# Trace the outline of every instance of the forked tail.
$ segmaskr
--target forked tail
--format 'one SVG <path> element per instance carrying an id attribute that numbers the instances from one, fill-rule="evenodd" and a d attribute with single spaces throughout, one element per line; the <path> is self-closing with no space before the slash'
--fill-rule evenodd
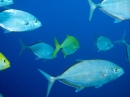
<path id="1" fill-rule="evenodd" d="M 126 34 L 125 36 L 126 32 L 125 30 L 121 40 L 114 41 L 114 43 L 122 43 L 126 45 L 127 47 L 128 45 L 128 43 L 126 41 Z"/>
<path id="2" fill-rule="evenodd" d="M 43 71 L 39 69 L 38 70 L 48 81 L 48 87 L 46 97 L 48 97 L 51 89 L 53 85 L 53 84 L 57 78 L 55 77 L 53 77 L 49 75 Z"/>
<path id="3" fill-rule="evenodd" d="M 90 10 L 89 21 L 91 21 L 95 8 L 96 10 L 97 5 L 92 2 L 92 0 L 88 0 L 88 2 L 90 6 Z"/>
<path id="4" fill-rule="evenodd" d="M 57 54 L 59 50 L 61 47 L 57 39 L 55 38 L 54 37 L 54 42 L 56 47 L 52 56 L 53 59 Z"/>
<path id="5" fill-rule="evenodd" d="M 27 47 L 22 41 L 23 40 L 19 39 L 21 45 L 21 49 L 19 55 L 19 57 L 22 53 Z"/>

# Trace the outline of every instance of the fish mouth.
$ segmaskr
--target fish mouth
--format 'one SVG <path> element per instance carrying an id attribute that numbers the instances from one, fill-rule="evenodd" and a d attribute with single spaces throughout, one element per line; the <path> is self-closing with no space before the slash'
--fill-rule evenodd
<path id="1" fill-rule="evenodd" d="M 120 72 L 118 75 L 118 77 L 119 77 L 124 74 L 124 71 L 121 67 Z"/>

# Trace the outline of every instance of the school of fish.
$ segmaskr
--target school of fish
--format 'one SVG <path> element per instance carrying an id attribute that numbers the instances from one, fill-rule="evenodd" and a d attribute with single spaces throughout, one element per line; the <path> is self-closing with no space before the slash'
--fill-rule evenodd
<path id="1" fill-rule="evenodd" d="M 46 97 L 48 97 L 52 87 L 55 81 L 57 80 L 66 85 L 76 88 L 76 92 L 78 92 L 88 87 L 93 87 L 98 88 L 105 84 L 117 79 L 125 73 L 124 69 L 118 65 L 110 61 L 101 59 L 92 59 L 90 60 L 82 60 L 71 66 L 61 74 L 55 77 L 52 76 L 43 71 L 44 70 L 38 69 L 38 70 L 48 81 L 48 87 Z M 29 32 L 38 28 L 42 27 L 42 24 L 40 20 L 32 14 L 28 12 L 22 10 L 9 8 L 6 8 L 8 6 L 14 4 L 14 0 L 1 0 L 0 3 L 0 7 L 5 9 L 4 10 L 0 12 L 0 27 L 4 29 L 3 33 L 20 32 Z M 70 35 L 69 36 L 67 32 L 67 37 L 65 38 L 61 44 L 59 42 L 55 36 L 54 38 L 54 42 L 55 48 L 49 44 L 43 41 L 38 41 L 29 45 L 25 45 L 20 38 L 19 41 L 21 45 L 21 49 L 19 55 L 21 55 L 24 50 L 27 49 L 31 51 L 36 57 L 36 60 L 40 59 L 45 60 L 49 60 L 53 59 L 58 58 L 58 53 L 61 48 L 61 50 L 64 56 L 65 59 L 67 57 L 65 56 L 73 55 L 79 48 L 80 50 L 80 44 L 79 39 L 78 39 L 74 36 Z M 128 20 L 130 19 L 130 0 L 102 0 L 102 2 L 98 4 L 94 3 L 92 0 L 88 0 L 88 4 L 90 5 L 90 10 L 89 21 L 91 21 L 92 20 L 93 14 L 96 8 L 99 8 L 101 11 L 115 19 L 114 23 L 120 23 L 121 21 Z M 96 45 L 98 52 L 101 51 L 107 51 L 113 48 L 115 43 L 122 44 L 126 44 L 127 59 L 130 64 L 130 45 L 126 41 L 126 31 L 124 31 L 124 34 L 120 40 L 114 41 L 107 37 L 102 35 L 98 36 L 93 44 Z M 7 68 L 11 67 L 10 62 L 1 51 L 0 53 L 0 71 L 6 70 Z M 5 97 L 1 94 L 0 92 L 0 97 Z"/>

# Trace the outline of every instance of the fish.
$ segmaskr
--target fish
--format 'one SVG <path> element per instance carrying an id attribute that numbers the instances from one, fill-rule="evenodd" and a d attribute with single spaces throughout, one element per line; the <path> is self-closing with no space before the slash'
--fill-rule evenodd
<path id="1" fill-rule="evenodd" d="M 74 92 L 78 92 L 84 89 L 84 88 L 93 87 L 97 88 L 116 79 L 123 75 L 124 73 L 124 72 L 123 68 L 122 68 L 114 63 L 110 61 L 106 60 L 98 59 L 93 59 L 89 60 L 84 60 L 77 63 L 71 66 L 60 75 L 55 77 L 52 76 L 44 72 L 43 70 L 39 69 L 38 70 L 48 81 L 48 87 L 46 97 L 48 97 L 51 89 L 53 85 L 53 83 L 57 80 L 58 80 L 64 84 L 72 87 L 76 88 L 76 91 Z"/>
<path id="2" fill-rule="evenodd" d="M 28 46 L 27 46 L 24 44 L 23 43 L 19 38 L 20 43 L 22 47 L 19 55 L 21 55 L 21 53 L 26 49 L 24 48 L 28 48 L 33 54 L 37 56 L 36 59 L 36 60 L 41 59 L 52 59 L 53 51 L 54 53 L 54 48 L 50 45 L 41 41 L 39 42 L 37 42 Z M 56 57 L 57 56 L 53 57 L 56 58 Z"/>
<path id="3" fill-rule="evenodd" d="M 14 4 L 13 0 L 0 0 L 0 7 L 4 7 Z"/>
<path id="4" fill-rule="evenodd" d="M 19 32 L 30 31 L 38 28 L 42 26 L 41 22 L 33 15 L 27 12 L 21 10 L 13 9 L 9 9 L 5 10 L 1 12 L 0 13 L 0 27 L 4 28 L 6 30 L 5 33 L 14 32 Z"/>
<path id="5" fill-rule="evenodd" d="M 64 58 L 68 55 L 72 54 L 79 49 L 80 46 L 78 40 L 73 36 L 71 36 L 67 35 L 67 36 L 64 41 L 63 41 L 61 45 L 59 43 L 57 39 L 55 38 L 54 37 L 55 46 L 56 46 L 55 50 L 53 54 L 53 57 L 55 57 L 60 49 L 62 49 L 62 53 L 64 54 Z"/>
<path id="6" fill-rule="evenodd" d="M 8 59 L 0 52 L 0 71 L 4 70 L 10 67 L 10 63 Z"/>
<path id="7" fill-rule="evenodd" d="M 100 51 L 105 51 L 110 49 L 114 47 L 114 45 L 112 41 L 108 38 L 104 36 L 101 36 L 97 37 L 97 38 L 95 42 L 98 49 L 98 53 Z"/>
<path id="8" fill-rule="evenodd" d="M 96 4 L 93 2 L 91 1 L 93 0 L 88 0 L 90 7 L 90 12 L 89 21 L 91 21 L 93 14 L 95 9 L 98 8 L 103 12 L 108 15 L 114 18 L 115 19 L 114 23 L 118 23 L 124 20 L 126 20 L 130 19 L 130 5 L 129 7 L 130 3 L 130 0 L 102 0 L 102 2 L 98 4 Z"/>

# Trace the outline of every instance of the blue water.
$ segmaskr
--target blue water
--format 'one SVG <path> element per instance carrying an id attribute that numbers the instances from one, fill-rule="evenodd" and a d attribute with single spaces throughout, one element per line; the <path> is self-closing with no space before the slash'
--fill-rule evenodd
<path id="1" fill-rule="evenodd" d="M 116 80 L 112 82 L 108 83 L 97 89 L 93 88 L 87 88 L 75 94 L 75 88 L 70 87 L 63 84 L 57 81 L 54 84 L 50 93 L 49 97 L 130 97 L 130 63 L 125 59 L 127 58 L 125 45 L 115 44 L 111 50 L 104 52 L 98 52 L 96 47 L 94 46 L 95 36 L 103 35 L 109 38 L 114 41 L 121 39 L 125 29 L 126 31 L 126 40 L 130 45 L 130 19 L 116 24 L 113 23 L 114 19 L 105 14 L 98 9 L 95 10 L 93 17 L 91 22 L 88 21 L 89 15 L 89 5 L 87 0 L 23 0 L 14 0 L 14 4 L 9 7 L 12 8 L 26 11 L 32 14 L 38 18 L 42 23 L 42 27 L 32 31 L 19 33 L 6 33 L 8 34 L 3 33 L 3 29 L 0 29 L 0 50 L 9 60 L 11 64 L 11 67 L 3 71 L 0 71 L 0 92 L 6 97 L 45 97 L 47 88 L 47 80 L 39 73 L 37 69 L 41 69 L 53 76 L 57 76 L 61 74 L 65 70 L 73 64 L 76 63 L 76 59 L 103 59 L 111 61 L 119 65 L 125 70 L 125 74 Z M 29 45 L 40 40 L 41 40 L 55 47 L 54 43 L 53 38 L 56 37 L 60 43 L 66 38 L 66 35 L 70 35 L 74 36 L 78 39 L 80 44 L 80 48 L 72 55 L 70 55 L 65 58 L 60 50 L 56 58 L 52 60 L 48 60 L 44 62 L 43 60 L 35 60 L 35 56 L 27 49 L 23 52 L 21 56 L 18 56 L 19 52 L 20 52 L 21 46 L 19 42 L 19 38 L 25 43 L 23 44 Z M 101 0 L 94 1 L 97 3 L 101 2 Z"/>

